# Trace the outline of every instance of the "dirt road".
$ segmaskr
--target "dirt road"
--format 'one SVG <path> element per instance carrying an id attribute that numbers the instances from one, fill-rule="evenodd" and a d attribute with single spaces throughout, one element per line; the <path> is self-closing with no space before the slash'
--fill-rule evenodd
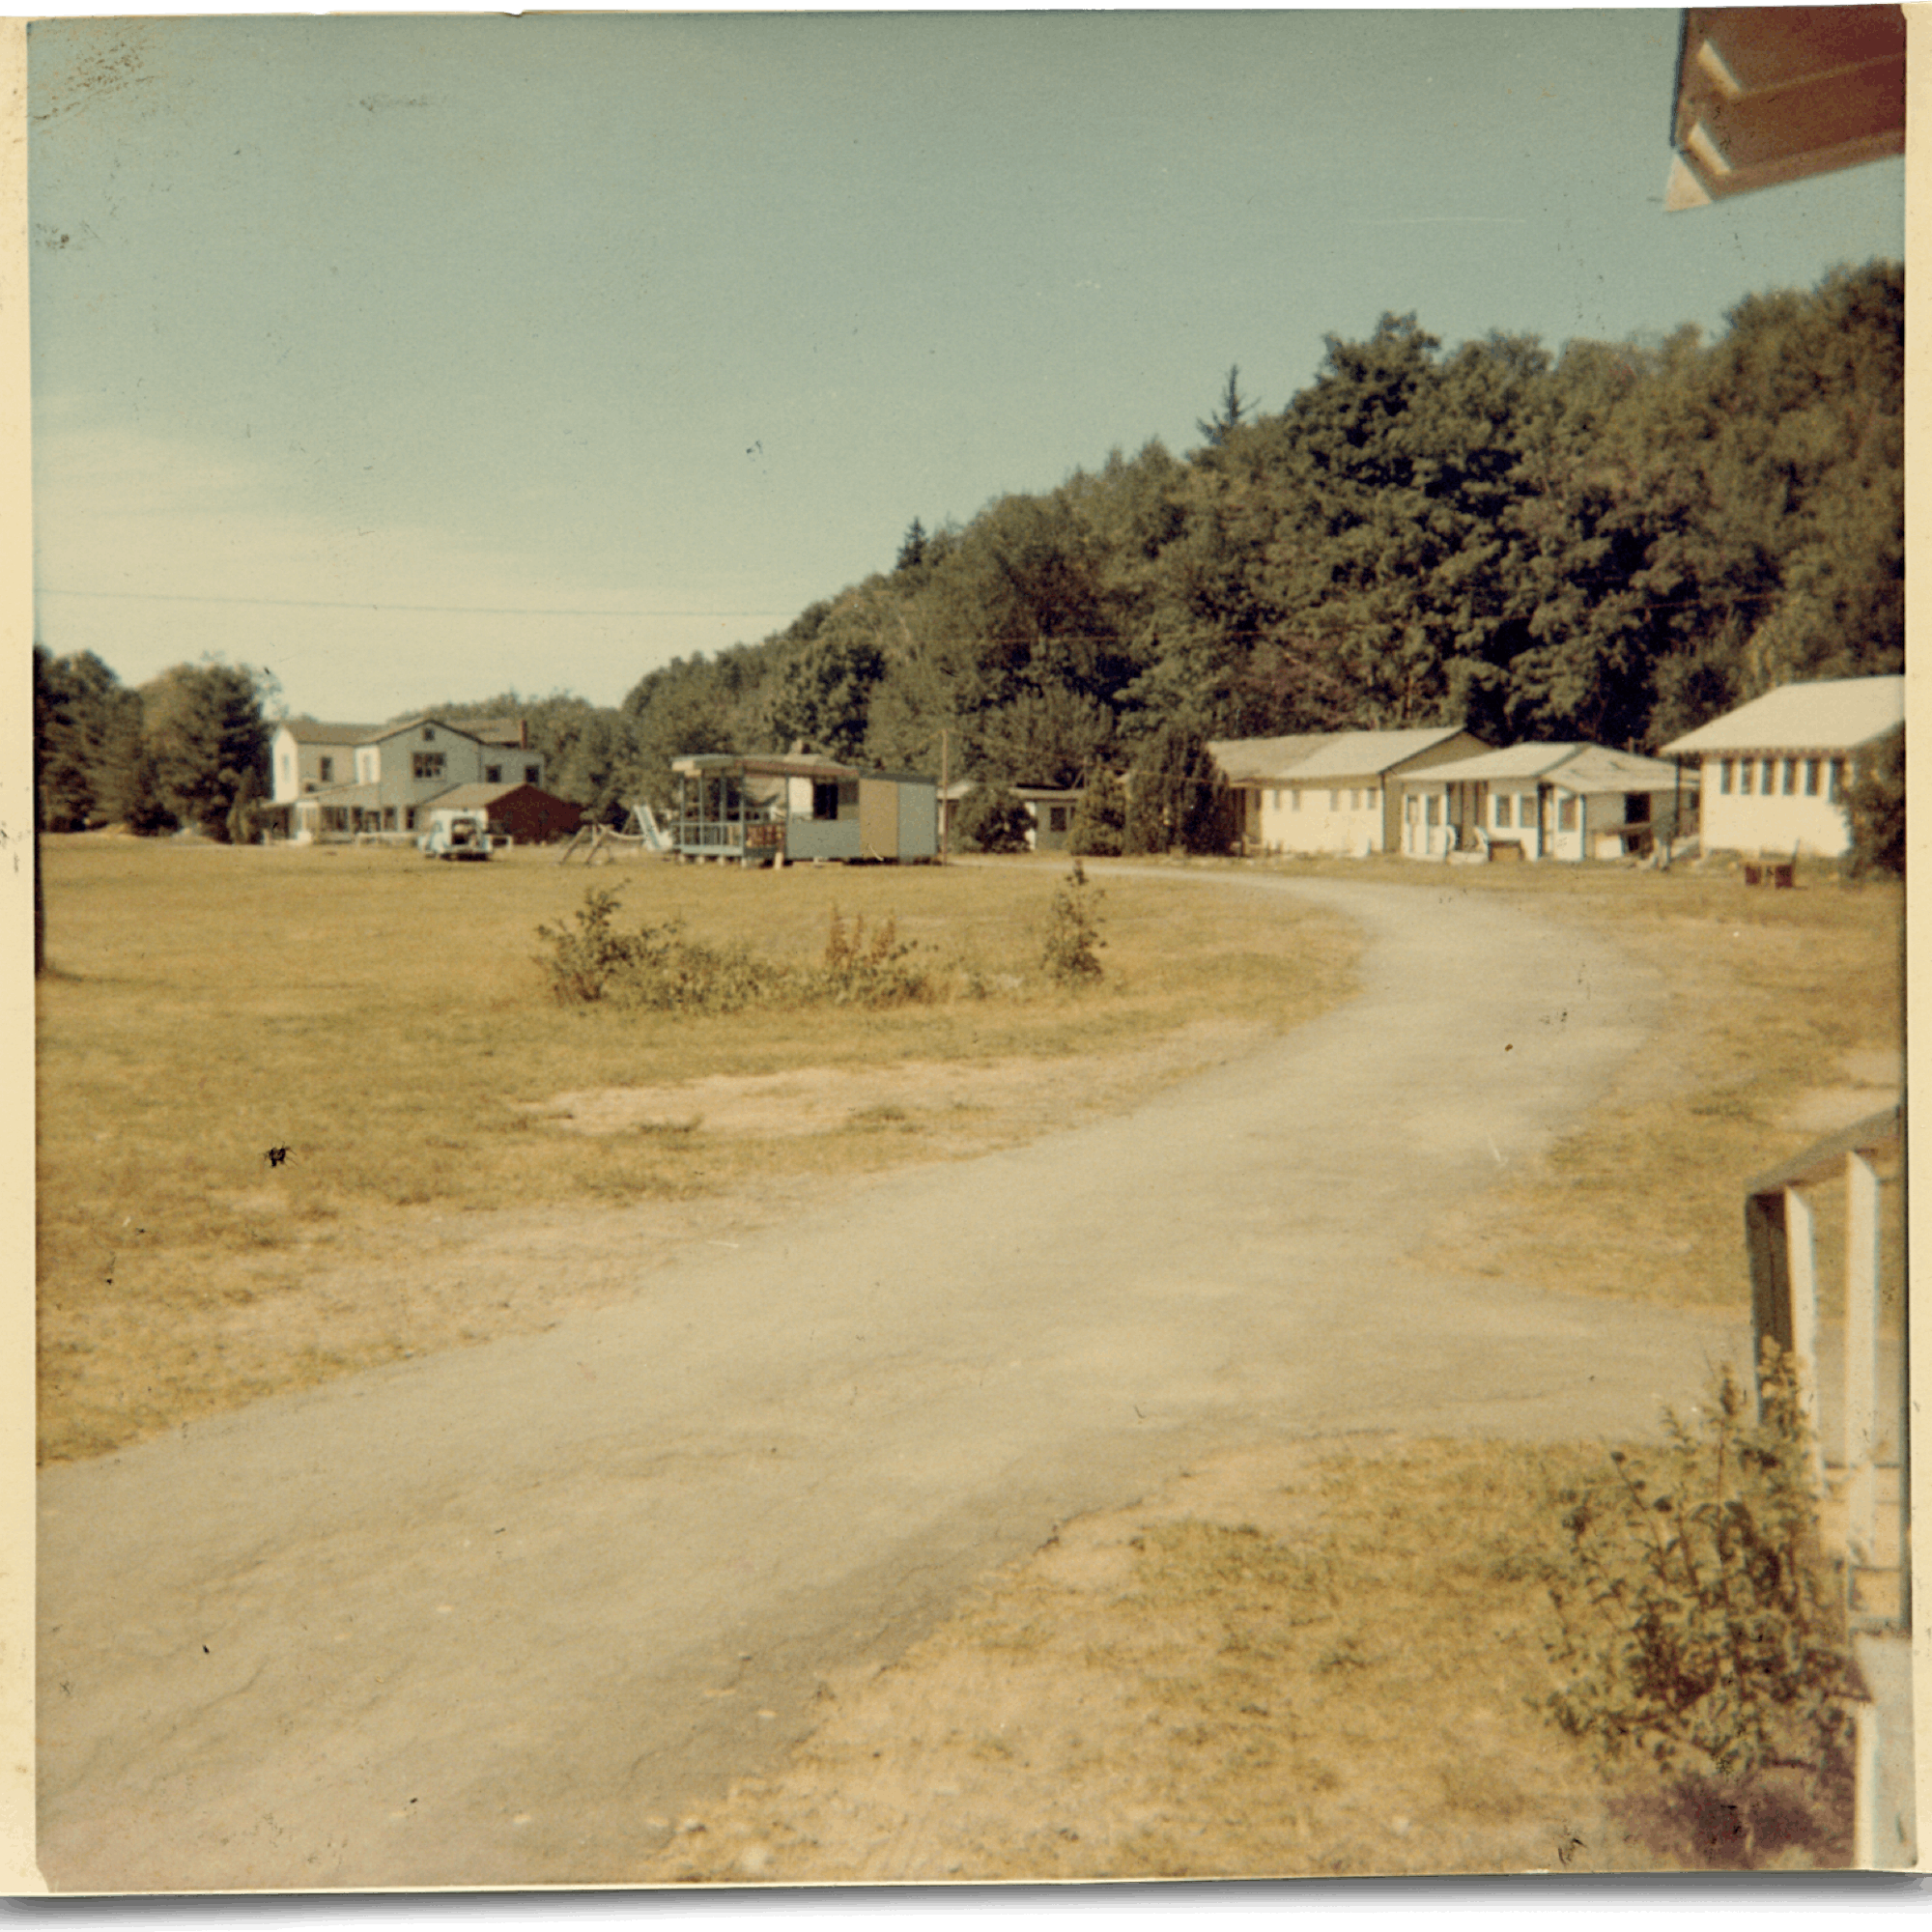
<path id="1" fill-rule="evenodd" d="M 908 1644 L 988 1565 L 1039 1543 L 1068 1514 L 1127 1500 L 1198 1457 L 1253 1438 L 1384 1427 L 1568 1437 L 1648 1426 L 1660 1398 L 1690 1398 L 1736 1334 L 1709 1319 L 1446 1277 L 1426 1264 L 1432 1224 L 1574 1120 L 1661 1016 L 1661 987 L 1600 941 L 1475 893 L 1218 876 L 1202 889 L 1296 893 L 1358 919 L 1368 937 L 1362 995 L 1292 1037 L 1157 1096 L 1130 1115 L 988 1158 L 894 1176 L 840 1208 L 640 1271 L 635 1299 L 536 1336 L 404 1364 L 258 1406 L 42 1479 L 42 1866 L 57 1889 L 482 1885 L 622 1881 L 676 1819 L 809 1730 L 821 1672 Z"/>

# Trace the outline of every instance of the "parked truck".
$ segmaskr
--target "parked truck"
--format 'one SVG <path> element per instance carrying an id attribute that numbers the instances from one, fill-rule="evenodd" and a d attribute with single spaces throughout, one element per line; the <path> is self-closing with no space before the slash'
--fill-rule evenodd
<path id="1" fill-rule="evenodd" d="M 491 857 L 492 846 L 486 811 L 471 808 L 449 808 L 431 812 L 429 828 L 418 838 L 418 850 L 427 858 L 448 861 L 486 861 Z"/>

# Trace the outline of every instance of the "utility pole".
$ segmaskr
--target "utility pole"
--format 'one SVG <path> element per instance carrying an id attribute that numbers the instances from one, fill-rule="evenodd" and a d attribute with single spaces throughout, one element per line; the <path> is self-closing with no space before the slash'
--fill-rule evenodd
<path id="1" fill-rule="evenodd" d="M 942 727 L 942 768 L 940 781 L 939 812 L 941 833 L 940 845 L 940 861 L 942 865 L 948 863 L 950 851 L 950 812 L 948 800 L 950 733 L 946 727 Z"/>

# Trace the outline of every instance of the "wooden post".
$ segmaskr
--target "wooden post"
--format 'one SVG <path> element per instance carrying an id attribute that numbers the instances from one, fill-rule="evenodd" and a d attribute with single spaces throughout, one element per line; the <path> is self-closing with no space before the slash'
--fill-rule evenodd
<path id="1" fill-rule="evenodd" d="M 1847 1247 L 1845 1280 L 1845 1457 L 1849 1476 L 1847 1539 L 1855 1562 L 1873 1562 L 1876 1526 L 1876 1458 L 1878 1442 L 1879 1185 L 1875 1171 L 1858 1152 L 1847 1154 Z"/>
<path id="2" fill-rule="evenodd" d="M 950 730 L 942 727 L 942 767 L 938 806 L 940 829 L 940 863 L 947 864 L 950 853 L 950 809 L 947 795 L 950 783 Z"/>
<path id="3" fill-rule="evenodd" d="M 1817 1299 L 1814 1218 L 1809 1205 L 1796 1188 L 1784 1190 L 1785 1245 L 1789 1284 L 1790 1352 L 1799 1408 L 1809 1434 L 1814 1493 L 1825 1494 L 1824 1453 L 1820 1438 L 1816 1348 Z"/>
<path id="4" fill-rule="evenodd" d="M 1792 1349 L 1790 1280 L 1782 1191 L 1748 1194 L 1746 1203 L 1747 1247 L 1752 1290 L 1753 1373 L 1761 1363 L 1765 1342 L 1772 1341 L 1783 1351 Z"/>

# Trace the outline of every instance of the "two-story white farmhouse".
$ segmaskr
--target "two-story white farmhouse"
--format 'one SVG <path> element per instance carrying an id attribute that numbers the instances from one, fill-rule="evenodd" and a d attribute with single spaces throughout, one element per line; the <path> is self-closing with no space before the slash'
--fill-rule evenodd
<path id="1" fill-rule="evenodd" d="M 1850 849 L 1851 834 L 1842 799 L 1857 756 L 1904 728 L 1905 695 L 1903 675 L 1786 684 L 1663 746 L 1664 757 L 1699 762 L 1703 849 L 1759 854 L 1840 856 Z"/>
<path id="2" fill-rule="evenodd" d="M 1267 739 L 1212 741 L 1208 748 L 1231 788 L 1239 793 L 1239 832 L 1244 851 L 1265 853 L 1359 855 L 1396 849 L 1402 838 L 1406 786 L 1410 778 L 1435 764 L 1485 751 L 1484 741 L 1455 726 L 1302 734 Z"/>
<path id="3" fill-rule="evenodd" d="M 430 717 L 388 725 L 344 725 L 300 719 L 283 722 L 275 733 L 270 753 L 274 802 L 289 809 L 289 834 L 297 842 L 373 833 L 413 834 L 420 813 L 432 801 L 461 785 L 542 785 L 542 754 L 528 748 L 526 730 L 519 720 L 474 721 L 460 727 Z"/>

